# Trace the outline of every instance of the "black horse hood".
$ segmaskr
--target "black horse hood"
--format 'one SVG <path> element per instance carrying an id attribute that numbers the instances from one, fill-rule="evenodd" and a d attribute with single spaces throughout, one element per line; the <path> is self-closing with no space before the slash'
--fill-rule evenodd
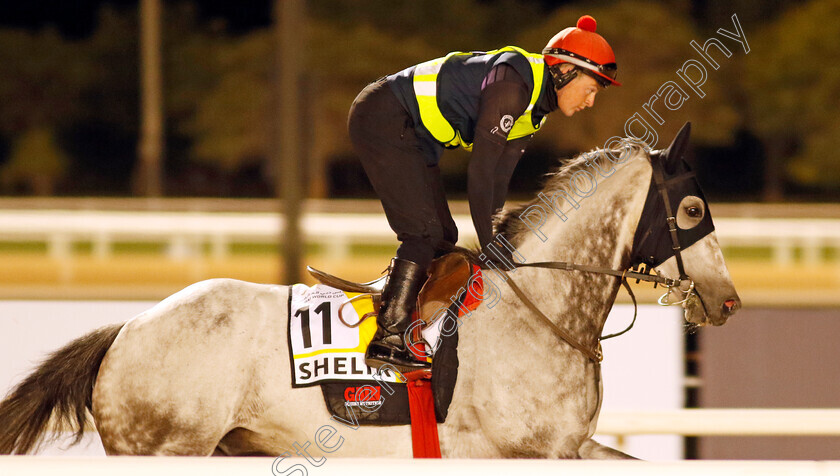
<path id="1" fill-rule="evenodd" d="M 671 257 L 675 255 L 674 244 L 670 234 L 665 199 L 674 218 L 678 212 L 683 198 L 687 196 L 695 196 L 702 200 L 704 207 L 704 214 L 701 221 L 689 229 L 680 228 L 677 223 L 674 223 L 680 248 L 684 250 L 714 231 L 714 226 L 707 201 L 693 172 L 684 159 L 690 135 L 690 123 L 686 123 L 671 143 L 665 150 L 651 151 L 650 158 L 653 171 L 646 200 L 634 238 L 631 254 L 631 265 L 646 264 L 652 267 L 658 266 Z"/>

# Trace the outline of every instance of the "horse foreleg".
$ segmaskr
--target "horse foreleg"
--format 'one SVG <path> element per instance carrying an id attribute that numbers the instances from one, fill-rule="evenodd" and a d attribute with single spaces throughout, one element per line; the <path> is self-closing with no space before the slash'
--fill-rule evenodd
<path id="1" fill-rule="evenodd" d="M 214 456 L 272 456 L 274 455 L 261 439 L 261 435 L 244 428 L 236 428 L 226 434 L 219 443 L 213 455 Z"/>
<path id="2" fill-rule="evenodd" d="M 583 442 L 578 451 L 580 458 L 585 459 L 638 459 L 620 451 L 601 444 L 595 441 L 590 438 Z"/>

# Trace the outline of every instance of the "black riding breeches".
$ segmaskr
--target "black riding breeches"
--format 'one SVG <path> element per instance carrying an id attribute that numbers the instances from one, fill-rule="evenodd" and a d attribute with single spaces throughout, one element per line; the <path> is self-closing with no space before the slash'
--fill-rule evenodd
<path id="1" fill-rule="evenodd" d="M 415 262 L 425 267 L 436 257 L 451 249 L 457 241 L 458 232 L 447 203 L 439 168 L 436 163 L 444 147 L 430 140 L 420 137 L 416 134 L 412 120 L 386 82 L 381 80 L 367 86 L 356 98 L 350 110 L 348 124 L 350 138 L 368 177 L 381 201 L 390 226 L 401 243 L 397 251 L 397 257 Z"/>

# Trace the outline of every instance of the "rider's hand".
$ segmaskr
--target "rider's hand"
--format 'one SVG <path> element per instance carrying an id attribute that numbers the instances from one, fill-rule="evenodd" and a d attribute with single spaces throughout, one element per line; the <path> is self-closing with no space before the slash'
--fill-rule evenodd
<path id="1" fill-rule="evenodd" d="M 503 270 L 509 271 L 513 270 L 516 262 L 513 258 L 511 252 L 506 247 L 501 245 L 497 241 L 493 241 L 482 247 L 481 252 L 483 256 L 482 261 L 485 266 L 487 266 L 491 263 L 496 267 Z"/>

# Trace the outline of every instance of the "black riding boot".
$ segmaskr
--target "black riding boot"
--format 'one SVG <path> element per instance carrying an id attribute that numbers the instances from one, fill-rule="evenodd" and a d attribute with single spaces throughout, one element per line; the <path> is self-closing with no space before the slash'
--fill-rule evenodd
<path id="1" fill-rule="evenodd" d="M 429 364 L 414 357 L 404 341 L 404 335 L 411 322 L 418 294 L 426 279 L 426 270 L 412 261 L 394 258 L 391 263 L 389 275 L 382 293 L 380 309 L 376 319 L 378 328 L 365 354 L 366 363 L 369 367 L 378 368 L 386 364 L 391 364 L 403 373 L 429 368 Z"/>

